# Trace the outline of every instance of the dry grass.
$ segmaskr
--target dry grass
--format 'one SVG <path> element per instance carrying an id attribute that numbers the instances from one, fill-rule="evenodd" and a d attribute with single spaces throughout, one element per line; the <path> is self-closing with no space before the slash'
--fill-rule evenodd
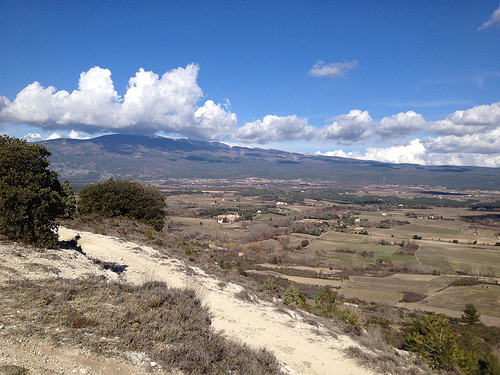
<path id="1" fill-rule="evenodd" d="M 34 335 L 51 339 L 55 344 L 68 345 L 80 345 L 97 353 L 118 355 L 127 351 L 143 352 L 166 369 L 177 369 L 190 374 L 211 374 L 228 373 L 251 374 L 280 374 L 280 366 L 273 354 L 264 349 L 256 350 L 226 338 L 211 327 L 211 315 L 208 309 L 202 306 L 202 290 L 196 291 L 187 287 L 179 289 L 170 288 L 163 282 L 149 281 L 138 287 L 129 284 L 108 282 L 98 276 L 85 279 L 50 279 L 33 282 L 25 280 L 9 281 L 0 287 L 4 310 L 0 322 L 4 327 L 0 334 L 21 337 Z"/>
<path id="2" fill-rule="evenodd" d="M 0 366 L 0 375 L 23 375 L 28 374 L 28 370 L 19 366 L 11 365 L 4 365 Z"/>

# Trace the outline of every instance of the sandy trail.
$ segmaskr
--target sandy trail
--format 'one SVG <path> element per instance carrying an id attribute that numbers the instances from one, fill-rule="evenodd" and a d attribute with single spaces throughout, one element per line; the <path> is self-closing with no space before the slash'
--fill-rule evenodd
<path id="1" fill-rule="evenodd" d="M 290 374 L 333 374 L 354 375 L 375 374 L 368 369 L 359 367 L 353 359 L 346 357 L 343 350 L 350 346 L 358 346 L 355 342 L 346 336 L 331 337 L 324 329 L 311 326 L 293 312 L 276 311 L 275 306 L 263 302 L 255 303 L 245 302 L 233 296 L 242 288 L 232 283 L 223 283 L 215 277 L 206 275 L 201 269 L 193 268 L 195 272 L 186 273 L 187 268 L 183 262 L 166 256 L 149 247 L 111 237 L 86 232 L 76 231 L 60 227 L 59 232 L 60 240 L 68 240 L 80 235 L 78 243 L 84 252 L 89 256 L 127 266 L 122 276 L 128 281 L 138 283 L 153 279 L 164 281 L 170 286 L 175 287 L 193 286 L 202 290 L 204 303 L 209 307 L 213 314 L 212 324 L 216 329 L 225 331 L 227 336 L 255 347 L 265 347 L 274 352 Z"/>

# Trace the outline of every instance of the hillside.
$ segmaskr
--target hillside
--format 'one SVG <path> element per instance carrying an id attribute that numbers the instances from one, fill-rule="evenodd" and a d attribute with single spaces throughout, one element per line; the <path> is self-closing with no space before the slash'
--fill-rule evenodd
<path id="1" fill-rule="evenodd" d="M 80 234 L 78 251 L 65 247 L 59 250 L 45 250 L 29 248 L 5 241 L 0 244 L 2 297 L 5 304 L 0 329 L 0 373 L 20 373 L 54 374 L 74 372 L 90 374 L 135 374 L 151 372 L 170 374 L 153 355 L 147 355 L 139 350 L 117 351 L 120 341 L 110 344 L 116 348 L 109 352 L 89 348 L 97 342 L 105 349 L 107 341 L 119 338 L 92 337 L 91 311 L 93 307 L 108 302 L 95 299 L 89 307 L 79 292 L 79 286 L 87 277 L 113 280 L 118 283 L 127 282 L 138 285 L 146 281 L 159 280 L 174 288 L 195 288 L 199 297 L 210 310 L 212 327 L 232 339 L 254 348 L 269 348 L 281 362 L 285 374 L 331 374 L 333 368 L 336 374 L 374 374 L 373 370 L 359 366 L 349 353 L 364 353 L 362 358 L 397 361 L 402 369 L 406 366 L 402 354 L 389 354 L 373 348 L 368 349 L 344 333 L 333 333 L 330 328 L 314 322 L 298 311 L 279 309 L 273 303 L 257 300 L 250 302 L 235 297 L 242 288 L 235 284 L 225 282 L 181 261 L 167 256 L 150 247 L 112 237 L 60 228 L 61 240 L 69 240 Z M 72 313 L 66 318 L 62 316 L 53 321 L 50 317 L 51 300 L 59 298 L 57 309 L 65 302 L 70 302 Z M 119 274 L 96 267 L 95 259 L 121 265 Z M 20 301 L 27 292 L 35 305 L 16 305 L 11 298 Z M 44 290 L 22 289 L 30 284 L 29 279 L 40 285 L 48 285 Z M 9 294 L 9 285 L 17 285 L 22 292 L 16 297 Z M 55 290 L 70 286 L 67 294 L 58 296 Z M 105 311 L 101 310 L 94 318 L 104 322 Z M 78 317 L 85 310 L 86 320 Z M 88 298 L 99 293 L 95 290 Z M 121 314 L 116 311 L 116 320 Z"/>
<path id="2" fill-rule="evenodd" d="M 112 177 L 130 179 L 167 185 L 174 179 L 223 179 L 234 180 L 250 178 L 259 178 L 284 180 L 321 181 L 331 183 L 337 186 L 358 186 L 376 184 L 427 186 L 442 186 L 459 190 L 474 189 L 491 190 L 500 187 L 500 170 L 495 168 L 443 166 L 424 166 L 408 164 L 394 164 L 343 158 L 228 145 L 224 143 L 196 141 L 181 139 L 115 134 L 87 140 L 59 139 L 41 142 L 51 153 L 51 168 L 58 171 L 62 179 L 66 179 L 77 188 L 83 185 Z"/>

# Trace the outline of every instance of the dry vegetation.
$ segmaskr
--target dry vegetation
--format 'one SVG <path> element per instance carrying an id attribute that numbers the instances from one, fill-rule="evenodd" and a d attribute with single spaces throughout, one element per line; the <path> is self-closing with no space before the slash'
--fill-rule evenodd
<path id="1" fill-rule="evenodd" d="M 49 339 L 57 345 L 80 346 L 98 354 L 115 355 L 129 351 L 141 352 L 158 363 L 158 367 L 168 369 L 180 369 L 183 373 L 196 374 L 215 373 L 280 374 L 280 366 L 273 354 L 266 350 L 254 350 L 242 344 L 233 342 L 211 328 L 211 315 L 207 308 L 202 306 L 200 299 L 193 290 L 170 288 L 163 282 L 148 282 L 138 287 L 123 283 L 110 282 L 98 277 L 89 277 L 84 279 L 50 279 L 33 281 L 23 280 L 13 280 L 6 283 L 0 288 L 4 303 L 2 325 L 7 327 L 5 334 L 21 337 L 36 336 Z"/>
<path id="2" fill-rule="evenodd" d="M 366 350 L 353 345 L 347 353 L 382 372 L 399 373 L 432 373 L 424 363 L 387 347 L 387 343 L 399 349 L 404 341 L 404 330 L 409 319 L 420 318 L 429 313 L 444 313 L 453 318 L 454 329 L 461 329 L 460 315 L 466 303 L 473 303 L 481 313 L 482 322 L 489 326 L 479 333 L 481 344 L 498 356 L 500 352 L 500 284 L 500 246 L 496 246 L 500 232 L 499 211 L 473 211 L 462 208 L 436 207 L 420 208 L 371 204 L 351 205 L 316 199 L 283 202 L 278 195 L 240 195 L 233 191 L 189 194 L 172 194 L 167 197 L 169 213 L 165 227 L 160 232 L 128 219 L 104 219 L 94 214 L 63 222 L 65 226 L 146 244 L 169 256 L 174 256 L 223 279 L 221 283 L 234 282 L 244 287 L 238 297 L 252 303 L 261 300 L 277 302 L 280 310 L 286 289 L 293 283 L 306 300 L 301 308 L 287 306 L 304 315 L 312 326 L 330 327 L 330 335 L 349 334 L 362 342 Z M 93 277 L 73 280 L 64 278 L 36 281 L 14 280 L 2 286 L 1 293 L 8 307 L 0 323 L 19 336 L 39 335 L 60 344 L 81 345 L 95 352 L 115 354 L 129 350 L 144 352 L 164 369 L 179 369 L 186 373 L 280 373 L 279 364 L 273 354 L 265 350 L 255 350 L 226 339 L 210 327 L 210 313 L 192 290 L 171 288 L 154 280 L 139 287 Z M 337 296 L 339 310 L 347 312 L 331 319 L 309 315 L 324 284 L 330 286 Z M 58 267 L 32 262 L 30 268 L 57 277 Z M 95 261 L 104 268 L 119 274 L 121 265 Z M 462 279 L 478 281 L 472 284 L 456 284 Z M 240 215 L 234 223 L 230 215 Z"/>

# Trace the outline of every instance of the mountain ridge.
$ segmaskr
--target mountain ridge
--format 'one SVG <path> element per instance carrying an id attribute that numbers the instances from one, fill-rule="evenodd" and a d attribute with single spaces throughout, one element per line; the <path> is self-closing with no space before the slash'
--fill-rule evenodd
<path id="1" fill-rule="evenodd" d="M 58 172 L 62 179 L 67 179 L 71 184 L 81 185 L 99 181 L 113 177 L 168 184 L 167 180 L 178 179 L 233 179 L 258 178 L 285 180 L 297 180 L 330 182 L 338 186 L 371 185 L 375 184 L 443 186 L 454 189 L 481 189 L 492 190 L 500 187 L 500 168 L 457 166 L 428 166 L 413 164 L 397 164 L 363 160 L 232 145 L 217 141 L 213 142 L 152 136 L 113 134 L 84 140 L 63 138 L 38 142 L 46 147 L 52 154 L 50 158 L 52 168 Z"/>

